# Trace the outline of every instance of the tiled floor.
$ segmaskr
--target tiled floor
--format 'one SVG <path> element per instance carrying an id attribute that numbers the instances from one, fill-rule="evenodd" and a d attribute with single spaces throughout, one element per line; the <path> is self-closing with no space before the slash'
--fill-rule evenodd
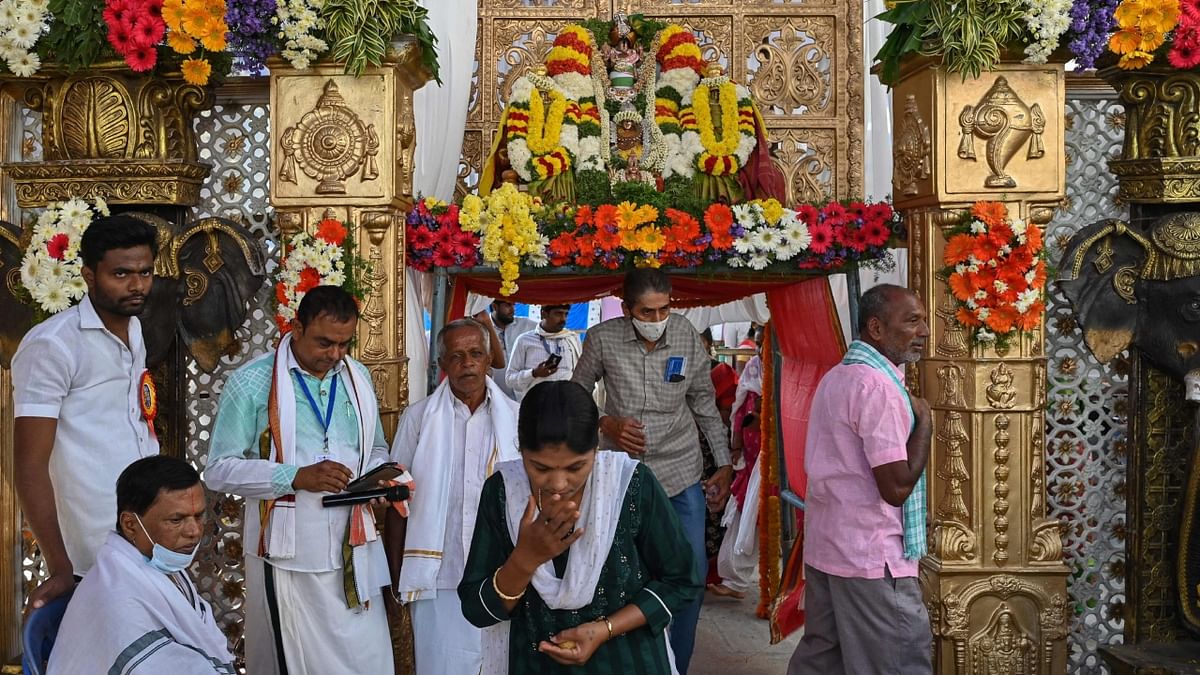
<path id="1" fill-rule="evenodd" d="M 757 583 L 743 601 L 719 597 L 711 593 L 706 594 L 697 632 L 695 651 L 688 675 L 784 675 L 791 655 L 803 631 L 798 631 L 779 644 L 771 645 L 768 623 L 754 615 L 757 604 Z"/>

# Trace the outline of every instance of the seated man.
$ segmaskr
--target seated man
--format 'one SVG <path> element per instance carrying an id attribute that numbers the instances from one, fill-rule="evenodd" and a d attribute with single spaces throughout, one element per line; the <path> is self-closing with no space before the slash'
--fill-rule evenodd
<path id="1" fill-rule="evenodd" d="M 48 665 L 48 674 L 71 674 L 109 672 L 123 675 L 173 673 L 181 674 L 236 673 L 225 635 L 218 626 L 210 606 L 201 596 L 185 570 L 192 561 L 203 535 L 206 512 L 205 493 L 198 473 L 187 463 L 169 456 L 157 455 L 135 461 L 122 471 L 116 483 L 117 531 L 110 532 L 92 567 L 74 593 L 64 617 Z"/>

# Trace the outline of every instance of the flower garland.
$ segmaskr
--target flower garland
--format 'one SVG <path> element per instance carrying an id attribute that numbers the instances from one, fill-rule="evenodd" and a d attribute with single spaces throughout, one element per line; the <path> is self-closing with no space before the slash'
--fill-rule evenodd
<path id="1" fill-rule="evenodd" d="M 38 40 L 50 27 L 50 16 L 48 10 L 49 0 L 4 0 L 0 5 L 0 56 L 8 70 L 19 77 L 30 77 L 41 68 L 41 61 L 35 50 Z"/>
<path id="2" fill-rule="evenodd" d="M 502 281 L 500 293 L 506 297 L 518 291 L 516 280 L 520 274 L 520 266 L 523 261 L 535 267 L 542 267 L 550 263 L 545 253 L 549 241 L 538 230 L 537 224 L 532 217 L 532 210 L 541 204 L 523 192 L 519 192 L 512 183 L 506 183 L 483 198 L 469 194 L 464 200 L 460 215 L 460 227 L 464 232 L 477 233 L 481 236 L 481 251 L 484 262 L 498 267 Z"/>
<path id="3" fill-rule="evenodd" d="M 754 108 L 749 91 L 741 85 L 735 85 L 724 75 L 702 79 L 692 94 L 690 106 L 679 115 L 684 130 L 696 130 L 701 147 L 692 160 L 699 171 L 712 176 L 734 175 L 746 164 L 757 143 Z M 710 107 L 710 89 L 718 89 L 718 101 L 721 111 L 721 139 L 717 140 Z M 696 149 L 684 147 L 684 152 Z"/>
<path id="4" fill-rule="evenodd" d="M 98 213 L 105 216 L 111 214 L 103 198 L 96 198 L 94 209 L 81 199 L 73 198 L 65 202 L 51 204 L 39 217 L 23 257 L 20 272 L 21 283 L 39 314 L 51 315 L 68 308 L 80 300 L 88 291 L 82 276 L 83 263 L 79 251 L 81 236 Z"/>
<path id="5" fill-rule="evenodd" d="M 1044 291 L 1047 272 L 1040 228 L 1017 218 L 1009 218 L 1007 208 L 1000 202 L 979 201 L 974 204 L 958 226 L 952 230 L 944 251 L 947 282 L 957 304 L 957 321 L 970 328 L 973 342 L 1005 344 L 1015 332 L 1036 330 L 1045 310 Z"/>
<path id="6" fill-rule="evenodd" d="M 662 135 L 666 150 L 666 158 L 663 173 L 664 179 L 676 175 L 686 178 L 695 176 L 694 149 L 702 147 L 698 133 L 693 129 L 684 129 L 681 119 L 685 107 L 685 102 L 690 101 L 706 66 L 693 33 L 678 25 L 671 25 L 661 31 L 658 37 L 659 48 L 656 53 L 656 60 L 660 70 L 654 104 L 654 119 Z"/>
<path id="7" fill-rule="evenodd" d="M 407 264 L 419 271 L 428 271 L 434 267 L 473 267 L 479 263 L 479 238 L 477 234 L 463 231 L 459 223 L 459 207 L 430 198 L 419 199 L 406 218 L 406 242 Z"/>
<path id="8" fill-rule="evenodd" d="M 357 283 L 368 273 L 368 264 L 355 254 L 353 239 L 345 223 L 334 219 L 325 219 L 318 223 L 315 234 L 302 231 L 293 236 L 285 248 L 275 288 L 277 308 L 274 319 L 281 333 L 289 332 L 301 300 L 308 291 L 320 285 L 340 286 L 361 302 L 366 295 Z"/>
<path id="9" fill-rule="evenodd" d="M 566 116 L 567 104 L 566 98 L 557 90 L 551 89 L 547 92 L 551 101 L 548 112 L 545 107 L 544 100 L 539 89 L 535 87 L 530 93 L 530 111 L 526 141 L 531 152 L 536 156 L 548 154 L 558 149 L 563 124 Z"/>

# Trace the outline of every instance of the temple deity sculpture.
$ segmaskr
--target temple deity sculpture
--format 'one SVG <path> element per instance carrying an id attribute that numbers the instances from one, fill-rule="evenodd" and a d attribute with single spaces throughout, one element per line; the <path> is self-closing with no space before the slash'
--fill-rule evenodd
<path id="1" fill-rule="evenodd" d="M 640 91 L 639 73 L 638 71 L 642 56 L 636 33 L 630 25 L 627 16 L 619 12 L 614 20 L 614 26 L 609 36 L 609 43 L 604 45 L 601 50 L 607 69 L 609 81 L 606 95 L 624 105 L 632 102 Z"/>
<path id="2" fill-rule="evenodd" d="M 972 658 L 973 672 L 979 675 L 1033 675 L 1037 674 L 1034 644 L 1019 626 L 1011 609 L 1005 604 L 1001 604 L 996 611 L 983 634 L 972 641 Z"/>

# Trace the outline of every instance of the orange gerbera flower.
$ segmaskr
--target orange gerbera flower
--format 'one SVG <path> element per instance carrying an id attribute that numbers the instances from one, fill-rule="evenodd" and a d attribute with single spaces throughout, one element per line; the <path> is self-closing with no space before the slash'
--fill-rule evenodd
<path id="1" fill-rule="evenodd" d="M 1042 232 L 1038 226 L 1031 223 L 1026 230 L 1026 246 L 1029 248 L 1030 252 L 1035 254 L 1041 250 L 1043 246 Z"/>
<path id="2" fill-rule="evenodd" d="M 1019 316 L 1016 322 L 1019 329 L 1026 331 L 1031 331 L 1036 329 L 1042 317 L 1045 307 L 1041 300 L 1034 302 L 1026 313 Z"/>
<path id="3" fill-rule="evenodd" d="M 956 299 L 964 302 L 973 296 L 975 289 L 971 287 L 966 273 L 962 274 L 955 273 L 950 275 L 948 282 L 950 288 Z"/>
<path id="4" fill-rule="evenodd" d="M 944 260 L 947 265 L 955 265 L 965 262 L 973 252 L 975 247 L 975 237 L 967 234 L 956 234 L 947 243 L 944 252 Z"/>
<path id="5" fill-rule="evenodd" d="M 1009 305 L 1003 305 L 993 308 L 984 322 L 990 329 L 998 334 L 1002 334 L 1010 332 L 1013 328 L 1017 315 L 1016 310 Z"/>
<path id="6" fill-rule="evenodd" d="M 591 207 L 587 205 L 583 205 L 578 208 L 575 214 L 575 222 L 577 226 L 583 226 L 591 222 L 593 215 Z"/>
<path id="7" fill-rule="evenodd" d="M 613 230 L 607 227 L 603 227 L 598 229 L 595 235 L 595 239 L 596 245 L 600 247 L 603 251 L 612 251 L 620 245 L 622 240 L 620 234 Z"/>
<path id="8" fill-rule="evenodd" d="M 196 47 L 195 41 L 184 33 L 178 30 L 171 30 L 167 36 L 167 43 L 171 49 L 180 54 L 190 54 L 195 51 Z"/>
<path id="9" fill-rule="evenodd" d="M 717 232 L 728 233 L 733 223 L 733 215 L 729 206 L 721 203 L 714 203 L 704 212 L 704 222 L 713 233 L 715 238 Z"/>
<path id="10" fill-rule="evenodd" d="M 611 204 L 605 204 L 598 206 L 595 212 L 594 221 L 595 227 L 599 230 L 605 227 L 616 225 L 618 216 L 617 207 Z"/>
<path id="11" fill-rule="evenodd" d="M 277 302 L 282 305 L 287 305 L 286 286 L 282 281 L 275 284 L 275 293 Z"/>
<path id="12" fill-rule="evenodd" d="M 203 86 L 208 83 L 211 73 L 211 65 L 207 60 L 201 59 L 190 58 L 181 63 L 181 71 L 185 81 L 192 85 Z"/>
<path id="13" fill-rule="evenodd" d="M 316 236 L 320 239 L 336 246 L 340 246 L 347 235 L 347 230 L 343 224 L 335 219 L 324 219 L 318 224 Z"/>
<path id="14" fill-rule="evenodd" d="M 1121 56 L 1118 62 L 1118 67 L 1125 70 L 1141 69 L 1153 61 L 1153 54 L 1141 51 L 1132 51 Z"/>
<path id="15" fill-rule="evenodd" d="M 212 32 L 215 21 L 204 6 L 194 3 L 185 6 L 183 10 L 182 21 L 182 27 L 189 35 L 197 37 L 206 35 Z"/>
<path id="16" fill-rule="evenodd" d="M 981 323 L 973 312 L 964 307 L 962 307 L 957 310 L 956 318 L 959 323 L 965 326 L 972 327 L 976 327 L 981 325 Z"/>
<path id="17" fill-rule="evenodd" d="M 987 236 L 990 243 L 998 249 L 1011 243 L 1014 235 L 1010 227 L 1003 222 L 989 227 Z"/>
<path id="18" fill-rule="evenodd" d="M 223 22 L 219 22 L 214 30 L 200 38 L 201 43 L 206 50 L 217 52 L 225 50 L 227 45 L 225 36 L 226 28 Z"/>
<path id="19" fill-rule="evenodd" d="M 994 201 L 978 201 L 971 208 L 971 215 L 976 218 L 982 221 L 990 227 L 992 227 L 1004 222 L 1008 216 L 1007 208 L 1003 203 Z"/>
<path id="20" fill-rule="evenodd" d="M 1140 31 L 1134 28 L 1119 30 L 1110 37 L 1109 42 L 1109 49 L 1120 56 L 1137 50 L 1142 41 L 1143 37 Z"/>

